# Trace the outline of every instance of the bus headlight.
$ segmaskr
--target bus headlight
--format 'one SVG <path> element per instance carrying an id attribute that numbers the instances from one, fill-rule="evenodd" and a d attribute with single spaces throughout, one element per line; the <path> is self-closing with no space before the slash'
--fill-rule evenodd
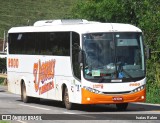
<path id="1" fill-rule="evenodd" d="M 84 86 L 83 89 L 84 87 L 84 89 L 96 94 L 102 94 L 104 93 L 100 91 L 89 87 Z"/>
<path id="2" fill-rule="evenodd" d="M 133 93 L 138 92 L 144 89 L 145 87 L 145 85 L 143 85 L 131 91 L 131 93 Z"/>

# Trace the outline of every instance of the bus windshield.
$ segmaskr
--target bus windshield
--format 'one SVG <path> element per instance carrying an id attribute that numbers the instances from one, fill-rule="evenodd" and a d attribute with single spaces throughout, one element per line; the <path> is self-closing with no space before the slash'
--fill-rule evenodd
<path id="1" fill-rule="evenodd" d="M 142 33 L 132 32 L 116 32 L 112 33 L 91 33 L 83 34 L 83 44 L 82 48 L 84 53 L 84 59 L 83 68 L 84 78 L 93 80 L 98 81 L 102 78 L 105 80 L 118 79 L 124 79 L 122 80 L 129 79 L 127 80 L 132 79 L 141 78 L 145 76 L 144 55 L 143 43 L 142 38 Z"/>

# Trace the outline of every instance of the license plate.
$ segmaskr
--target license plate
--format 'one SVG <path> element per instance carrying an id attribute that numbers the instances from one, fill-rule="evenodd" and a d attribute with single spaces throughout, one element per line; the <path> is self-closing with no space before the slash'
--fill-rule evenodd
<path id="1" fill-rule="evenodd" d="M 123 101 L 123 97 L 113 97 L 112 100 L 115 101 Z"/>

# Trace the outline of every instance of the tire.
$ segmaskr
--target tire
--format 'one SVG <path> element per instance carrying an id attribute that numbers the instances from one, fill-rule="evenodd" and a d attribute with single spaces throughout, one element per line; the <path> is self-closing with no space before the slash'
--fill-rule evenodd
<path id="1" fill-rule="evenodd" d="M 121 104 L 116 104 L 117 110 L 120 111 L 125 111 L 127 109 L 128 103 L 119 103 Z"/>
<path id="2" fill-rule="evenodd" d="M 73 109 L 73 103 L 69 102 L 69 96 L 67 86 L 64 91 L 64 94 L 63 99 L 66 109 L 70 110 Z"/>
<path id="3" fill-rule="evenodd" d="M 29 97 L 31 98 L 30 101 L 34 103 L 40 103 L 40 98 L 34 97 Z"/>
<path id="4" fill-rule="evenodd" d="M 26 87 L 24 82 L 22 85 L 22 89 L 21 93 L 22 91 L 21 96 L 21 100 L 25 103 L 29 103 L 31 101 L 31 97 L 27 96 L 26 91 Z"/>

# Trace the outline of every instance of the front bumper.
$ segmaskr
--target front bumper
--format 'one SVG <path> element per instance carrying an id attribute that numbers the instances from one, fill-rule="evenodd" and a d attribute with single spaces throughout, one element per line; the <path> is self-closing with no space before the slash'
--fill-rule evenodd
<path id="1" fill-rule="evenodd" d="M 146 88 L 145 88 L 142 90 L 138 92 L 125 94 L 99 94 L 93 93 L 83 88 L 82 89 L 82 104 L 113 104 L 122 103 L 137 102 L 145 102 L 146 98 Z"/>

